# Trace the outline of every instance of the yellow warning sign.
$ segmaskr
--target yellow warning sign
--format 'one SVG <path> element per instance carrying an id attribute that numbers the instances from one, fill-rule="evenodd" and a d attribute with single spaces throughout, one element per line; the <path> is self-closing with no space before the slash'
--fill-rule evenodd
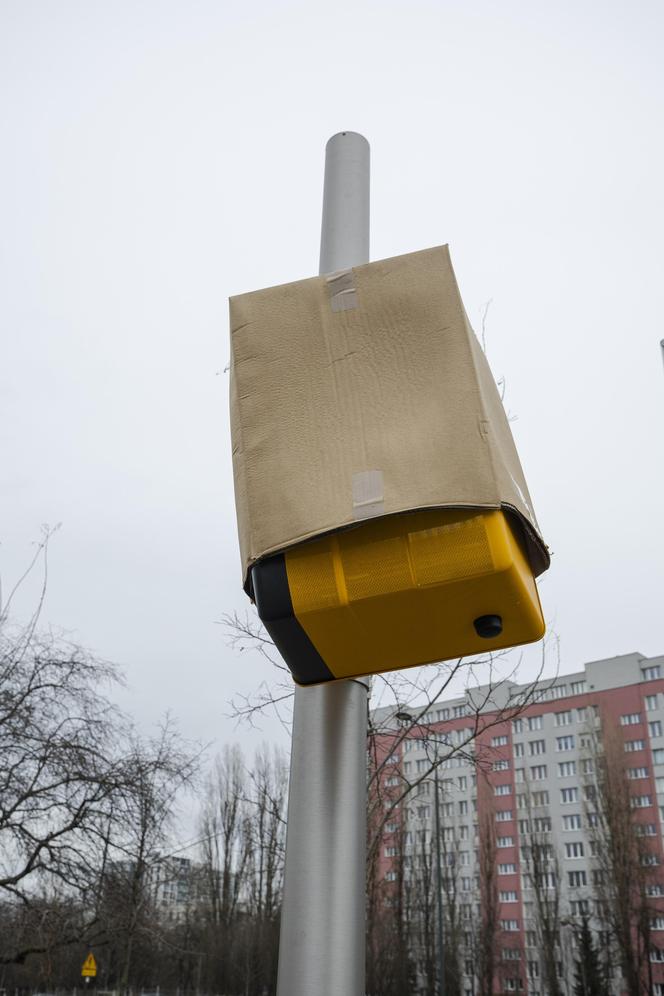
<path id="1" fill-rule="evenodd" d="M 82 967 L 81 974 L 84 977 L 96 977 L 97 969 L 96 961 L 93 954 L 89 953 Z"/>

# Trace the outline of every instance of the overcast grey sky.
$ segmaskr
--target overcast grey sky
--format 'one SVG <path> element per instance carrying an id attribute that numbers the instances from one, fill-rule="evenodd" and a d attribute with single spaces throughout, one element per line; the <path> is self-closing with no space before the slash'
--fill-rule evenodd
<path id="1" fill-rule="evenodd" d="M 0 564 L 5 586 L 21 572 L 42 523 L 64 523 L 53 544 L 46 619 L 125 668 L 132 689 L 126 701 L 145 725 L 171 708 L 190 737 L 233 739 L 237 734 L 223 714 L 234 691 L 249 691 L 267 672 L 258 660 L 233 655 L 215 622 L 225 610 L 244 609 L 235 527 L 227 411 L 228 295 L 313 275 L 317 270 L 324 144 L 338 129 L 360 130 L 372 145 L 372 259 L 449 242 L 466 307 L 476 328 L 488 299 L 488 354 L 495 376 L 507 378 L 507 405 L 542 529 L 555 557 L 540 589 L 546 615 L 561 638 L 561 670 L 571 671 L 587 660 L 635 650 L 651 655 L 664 652 L 664 376 L 658 342 L 664 335 L 664 285 L 662 280 L 664 7 L 658 2 L 422 2 L 224 2 L 220 0 L 3 0 L 0 4 L 0 355 Z"/>

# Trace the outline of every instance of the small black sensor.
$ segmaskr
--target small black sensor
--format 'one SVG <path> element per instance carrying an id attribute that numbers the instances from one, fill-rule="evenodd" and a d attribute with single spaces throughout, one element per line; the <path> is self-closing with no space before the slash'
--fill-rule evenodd
<path id="1" fill-rule="evenodd" d="M 495 638 L 501 634 L 503 628 L 502 617 L 499 615 L 490 614 L 478 617 L 474 621 L 474 627 L 477 634 L 481 637 L 487 639 Z"/>

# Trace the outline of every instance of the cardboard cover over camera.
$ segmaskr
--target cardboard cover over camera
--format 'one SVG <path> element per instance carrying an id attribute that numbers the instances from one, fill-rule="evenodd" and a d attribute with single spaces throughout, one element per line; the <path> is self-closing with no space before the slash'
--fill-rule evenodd
<path id="1" fill-rule="evenodd" d="M 465 509 L 502 510 L 517 531 L 532 574 L 537 576 L 549 567 L 549 554 L 541 536 L 510 428 L 487 360 L 469 324 L 445 245 L 231 298 L 231 426 L 237 517 L 245 591 L 254 596 L 250 569 L 257 562 L 321 536 L 354 527 L 371 519 L 422 510 Z"/>

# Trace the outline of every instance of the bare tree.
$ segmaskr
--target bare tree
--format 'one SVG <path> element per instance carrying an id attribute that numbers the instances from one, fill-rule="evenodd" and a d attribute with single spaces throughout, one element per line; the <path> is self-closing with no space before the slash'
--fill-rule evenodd
<path id="1" fill-rule="evenodd" d="M 519 662 L 509 650 L 470 659 L 462 658 L 423 667 L 376 675 L 371 678 L 368 724 L 369 764 L 369 824 L 372 830 L 368 849 L 379 847 L 383 827 L 416 788 L 432 776 L 435 770 L 453 757 L 463 757 L 478 767 L 490 762 L 491 750 L 480 746 L 481 734 L 520 715 L 531 704 L 545 695 L 548 686 L 540 682 L 550 644 L 544 641 L 539 671 L 535 678 L 506 698 L 503 691 L 516 679 Z M 237 720 L 255 723 L 264 712 L 272 709 L 286 727 L 290 724 L 293 683 L 287 668 L 281 661 L 275 647 L 256 616 L 247 612 L 244 617 L 235 614 L 223 616 L 221 621 L 228 635 L 230 645 L 239 653 L 256 652 L 274 666 L 274 681 L 261 683 L 252 695 L 236 697 L 231 703 L 231 716 Z M 399 788 L 385 792 L 384 777 L 392 757 L 411 739 L 418 739 L 426 746 L 430 764 L 411 780 L 402 775 Z M 454 691 L 466 695 L 466 712 L 461 735 L 452 741 L 440 732 L 440 723 L 436 716 L 439 704 Z M 553 645 L 557 649 L 556 637 L 552 636 Z"/>
<path id="2" fill-rule="evenodd" d="M 521 822 L 522 853 L 526 872 L 526 883 L 532 894 L 538 943 L 544 983 L 548 996 L 562 996 L 562 988 L 559 970 L 561 960 L 560 945 L 561 912 L 560 907 L 560 870 L 558 856 L 551 841 L 551 816 L 535 805 L 533 796 L 527 785 L 523 797 L 526 802 L 524 818 Z"/>
<path id="3" fill-rule="evenodd" d="M 499 911 L 497 877 L 497 864 L 496 837 L 494 815 L 492 808 L 488 808 L 479 827 L 479 901 L 472 938 L 472 946 L 479 996 L 494 996 L 498 964 Z"/>
<path id="4" fill-rule="evenodd" d="M 380 860 L 376 850 L 372 855 L 373 874 L 368 875 L 367 928 L 367 992 L 372 996 L 405 996 L 413 990 L 415 969 L 410 932 L 413 927 L 412 917 L 417 914 L 412 903 L 413 896 L 410 871 L 416 855 L 406 855 L 408 832 L 405 818 L 393 824 L 388 837 L 389 861 Z"/>
<path id="5" fill-rule="evenodd" d="M 206 880 L 206 895 L 211 923 L 229 926 L 235 916 L 246 880 L 250 849 L 250 840 L 245 802 L 247 797 L 247 780 L 244 761 L 239 746 L 225 746 L 221 755 L 216 759 L 207 782 L 199 829 Z"/>
<path id="6" fill-rule="evenodd" d="M 84 938 L 100 940 L 105 929 L 99 914 L 104 879 L 112 853 L 125 849 L 129 813 L 143 793 L 142 776 L 167 771 L 172 786 L 195 766 L 171 728 L 165 730 L 158 749 L 141 741 L 128 718 L 110 701 L 110 692 L 121 680 L 118 670 L 53 632 L 40 630 L 39 621 L 46 590 L 48 544 L 52 533 L 46 530 L 29 571 L 41 561 L 43 568 L 41 594 L 31 618 L 23 625 L 13 624 L 9 616 L 16 587 L 0 612 L 0 902 L 13 927 L 0 935 L 0 964 L 23 963 L 31 954 L 46 953 Z"/>
<path id="7" fill-rule="evenodd" d="M 658 834 L 658 825 L 649 825 L 639 818 L 629 781 L 623 740 L 615 731 L 606 730 L 603 737 L 595 730 L 590 741 L 589 769 L 585 779 L 585 805 L 596 866 L 594 873 L 598 912 L 608 926 L 616 944 L 622 976 L 630 996 L 644 996 L 652 991 L 651 954 L 651 920 L 661 912 L 648 894 L 658 895 L 664 887 L 664 880 L 658 862 L 658 850 L 650 848 L 649 837 Z"/>
<path id="8" fill-rule="evenodd" d="M 248 877 L 248 891 L 247 912 L 253 924 L 248 947 L 248 991 L 259 993 L 270 991 L 276 979 L 285 846 L 287 787 L 287 763 L 283 752 L 262 747 L 257 753 L 250 773 L 249 818 L 250 851 L 247 871 Z"/>
<path id="9" fill-rule="evenodd" d="M 216 991 L 241 991 L 249 996 L 273 992 L 275 988 L 285 840 L 287 785 L 287 769 L 284 753 L 261 748 L 249 769 L 238 746 L 226 746 L 215 762 L 206 785 L 199 824 L 201 847 L 205 934 L 202 944 L 206 952 L 205 983 Z"/>
<path id="10" fill-rule="evenodd" d="M 155 872 L 164 861 L 164 852 L 173 823 L 176 802 L 181 792 L 192 785 L 197 759 L 184 748 L 171 721 L 167 719 L 156 737 L 145 742 L 132 734 L 125 760 L 125 790 L 113 801 L 112 824 L 104 870 L 103 893 L 107 899 L 105 929 L 117 952 L 117 982 L 122 992 L 129 987 L 136 944 L 142 941 L 145 949 L 150 947 L 158 928 L 158 919 L 154 910 L 155 888 Z"/>

